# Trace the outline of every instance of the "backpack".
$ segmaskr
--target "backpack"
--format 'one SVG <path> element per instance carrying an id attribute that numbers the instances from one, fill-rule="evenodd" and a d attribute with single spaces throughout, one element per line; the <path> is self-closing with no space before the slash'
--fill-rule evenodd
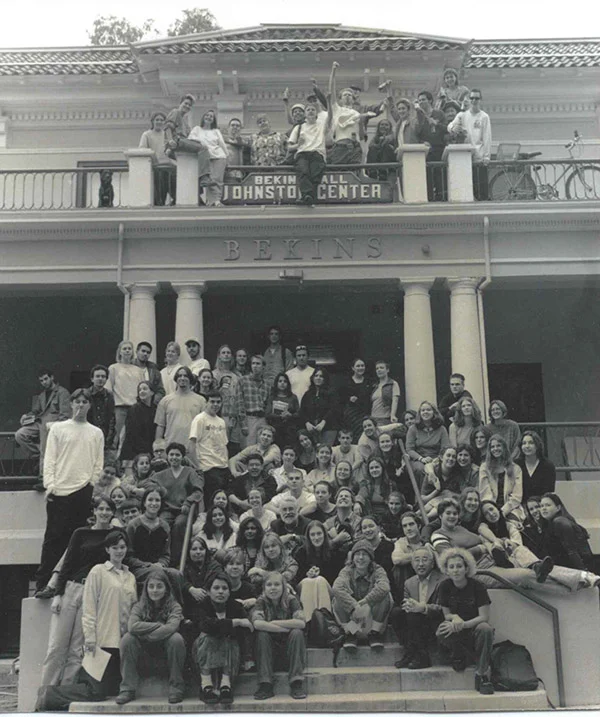
<path id="1" fill-rule="evenodd" d="M 535 672 L 530 652 L 525 646 L 516 644 L 507 639 L 492 648 L 492 659 L 491 680 L 495 688 L 500 691 L 532 691 L 537 689 L 539 680 Z"/>
<path id="2" fill-rule="evenodd" d="M 325 608 L 319 608 L 314 610 L 311 618 L 310 625 L 309 644 L 314 647 L 321 648 L 333 648 L 333 666 L 337 668 L 337 659 L 345 637 L 343 630 L 336 621 L 332 613 Z"/>

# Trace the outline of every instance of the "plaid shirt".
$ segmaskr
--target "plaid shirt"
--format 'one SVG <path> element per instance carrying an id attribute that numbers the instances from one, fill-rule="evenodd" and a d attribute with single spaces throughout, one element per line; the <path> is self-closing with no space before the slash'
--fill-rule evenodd
<path id="1" fill-rule="evenodd" d="M 242 427 L 247 429 L 247 413 L 265 412 L 269 393 L 269 388 L 262 375 L 257 381 L 251 373 L 242 377 L 239 382 L 238 391 L 238 414 L 240 417 Z"/>

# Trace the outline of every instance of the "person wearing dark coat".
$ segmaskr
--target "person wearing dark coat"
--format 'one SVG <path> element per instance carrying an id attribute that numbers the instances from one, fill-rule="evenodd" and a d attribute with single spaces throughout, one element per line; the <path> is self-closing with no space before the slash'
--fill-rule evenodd
<path id="1" fill-rule="evenodd" d="M 154 440 L 155 432 L 154 420 L 156 412 L 156 405 L 153 400 L 153 393 L 149 382 L 143 380 L 138 386 L 138 397 L 136 403 L 128 409 L 125 425 L 125 435 L 120 454 L 120 460 L 131 460 L 140 453 L 152 453 L 152 444 Z"/>

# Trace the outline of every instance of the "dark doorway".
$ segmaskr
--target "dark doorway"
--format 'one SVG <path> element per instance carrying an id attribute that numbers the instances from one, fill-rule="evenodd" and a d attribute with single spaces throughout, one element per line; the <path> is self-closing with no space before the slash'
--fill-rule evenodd
<path id="1" fill-rule="evenodd" d="M 511 363 L 509 364 L 489 364 L 488 369 L 490 396 L 490 401 L 496 399 L 502 400 L 508 407 L 508 417 L 520 423 L 545 422 L 545 410 L 541 363 Z"/>

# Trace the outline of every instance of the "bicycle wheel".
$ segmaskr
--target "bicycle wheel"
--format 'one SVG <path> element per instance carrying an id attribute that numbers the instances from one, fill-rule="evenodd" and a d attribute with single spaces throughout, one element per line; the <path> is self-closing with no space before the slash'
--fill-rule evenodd
<path id="1" fill-rule="evenodd" d="M 524 172 L 511 169 L 502 169 L 493 179 L 489 186 L 490 199 L 493 201 L 511 201 L 534 200 L 537 194 L 536 185 L 530 175 Z"/>
<path id="2" fill-rule="evenodd" d="M 566 180 L 565 193 L 567 199 L 600 199 L 600 167 L 593 165 L 580 165 L 575 167 L 573 171 Z"/>

